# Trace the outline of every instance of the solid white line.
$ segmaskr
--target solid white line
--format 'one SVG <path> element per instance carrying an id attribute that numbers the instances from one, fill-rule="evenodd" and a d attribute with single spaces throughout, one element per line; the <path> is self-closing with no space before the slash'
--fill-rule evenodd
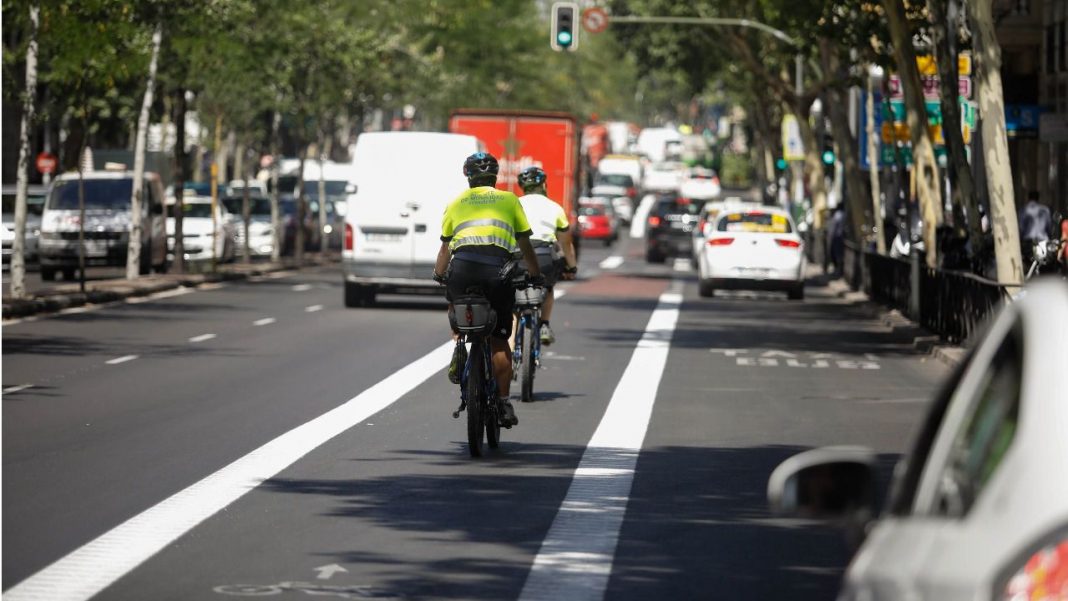
<path id="1" fill-rule="evenodd" d="M 87 600 L 100 592 L 206 519 L 218 512 L 321 445 L 390 405 L 448 364 L 454 345 L 450 340 L 338 407 L 278 437 L 209 476 L 137 515 L 72 552 L 3 593 L 5 601 L 36 600 L 40 599 Z"/>
<path id="2" fill-rule="evenodd" d="M 257 320 L 252 324 L 255 326 L 262 326 L 271 324 L 275 323 L 276 319 L 271 317 L 267 317 L 269 318 L 265 318 Z"/>
<path id="3" fill-rule="evenodd" d="M 296 292 L 301 292 L 310 290 L 313 287 L 309 284 L 299 284 L 292 286 L 292 290 Z"/>
<path id="4" fill-rule="evenodd" d="M 311 313 L 320 311 L 324 308 L 323 305 L 312 305 L 305 308 L 305 312 Z"/>
<path id="5" fill-rule="evenodd" d="M 618 268 L 624 261 L 623 257 L 619 256 L 610 256 L 603 260 L 599 264 L 599 268 L 607 270 Z"/>
<path id="6" fill-rule="evenodd" d="M 606 412 L 588 445 L 565 498 L 537 555 L 520 596 L 520 601 L 549 600 L 553 601 L 602 600 L 605 593 L 640 451 L 652 412 L 659 384 L 667 359 L 682 300 L 676 286 L 661 296 L 629 363 L 614 392 Z"/>
<path id="7" fill-rule="evenodd" d="M 645 234 L 647 218 L 657 197 L 652 194 L 647 194 L 641 201 L 632 218 L 630 233 L 630 238 L 643 238 Z"/>
<path id="8" fill-rule="evenodd" d="M 6 388 L 2 391 L 4 394 L 15 393 L 31 388 L 35 385 L 31 384 L 22 384 L 24 385 L 19 385 Z"/>
<path id="9" fill-rule="evenodd" d="M 194 343 L 201 342 L 209 340 L 216 338 L 216 334 L 212 333 L 204 334 L 189 338 L 189 342 Z"/>
<path id="10" fill-rule="evenodd" d="M 691 268 L 691 264 L 689 259 L 683 258 L 675 258 L 673 265 L 673 270 L 677 272 L 688 272 Z"/>
<path id="11" fill-rule="evenodd" d="M 140 357 L 137 355 L 128 355 L 106 361 L 106 364 L 112 365 L 116 365 L 135 360 Z"/>

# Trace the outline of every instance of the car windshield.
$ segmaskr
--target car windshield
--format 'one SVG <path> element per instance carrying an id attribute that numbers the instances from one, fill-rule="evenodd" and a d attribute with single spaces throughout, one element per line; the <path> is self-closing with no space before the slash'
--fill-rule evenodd
<path id="1" fill-rule="evenodd" d="M 674 214 L 697 215 L 702 208 L 700 204 L 691 202 L 687 199 L 679 198 L 670 198 L 659 201 L 655 211 L 660 214 Z"/>
<path id="2" fill-rule="evenodd" d="M 779 214 L 755 211 L 751 212 L 736 212 L 725 215 L 718 223 L 717 231 L 730 232 L 782 233 L 791 233 L 792 229 L 788 219 L 784 216 Z"/>
<path id="3" fill-rule="evenodd" d="M 628 175 L 622 174 L 604 174 L 598 177 L 597 184 L 600 185 L 607 185 L 624 187 L 628 188 L 633 186 L 632 178 Z"/>
<path id="4" fill-rule="evenodd" d="M 211 205 L 207 203 L 187 203 L 183 203 L 183 211 L 184 217 L 191 218 L 211 218 Z"/>
<path id="5" fill-rule="evenodd" d="M 262 197 L 252 196 L 249 199 L 249 205 L 250 215 L 270 215 L 271 211 L 270 206 L 270 199 Z M 223 204 L 229 212 L 238 215 L 243 215 L 243 204 L 244 200 L 242 196 L 232 196 L 221 199 Z"/>
<path id="6" fill-rule="evenodd" d="M 85 194 L 85 208 L 91 210 L 120 210 L 129 209 L 131 201 L 132 185 L 132 179 L 83 179 Z M 62 180 L 55 182 L 48 200 L 48 208 L 62 210 L 79 210 L 79 180 Z"/>
<path id="7" fill-rule="evenodd" d="M 43 198 L 39 197 L 27 196 L 27 214 L 40 216 L 43 211 Z M 14 215 L 15 211 L 16 197 L 14 194 L 5 194 L 2 198 L 2 212 L 6 215 Z"/>
<path id="8" fill-rule="evenodd" d="M 343 181 L 326 181 L 325 184 L 327 198 L 341 197 L 346 195 L 346 188 L 349 182 Z M 317 198 L 319 189 L 319 180 L 304 181 L 304 190 L 307 198 Z"/>
<path id="9" fill-rule="evenodd" d="M 579 216 L 602 216 L 606 214 L 605 206 L 601 205 L 582 205 L 579 209 Z"/>

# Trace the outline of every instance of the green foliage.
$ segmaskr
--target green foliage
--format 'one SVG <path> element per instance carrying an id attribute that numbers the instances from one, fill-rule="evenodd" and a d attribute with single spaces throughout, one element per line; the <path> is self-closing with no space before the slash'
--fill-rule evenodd
<path id="1" fill-rule="evenodd" d="M 750 157 L 746 155 L 733 153 L 723 153 L 721 160 L 721 170 L 719 174 L 724 185 L 735 187 L 745 187 L 750 185 L 752 181 L 753 170 Z"/>

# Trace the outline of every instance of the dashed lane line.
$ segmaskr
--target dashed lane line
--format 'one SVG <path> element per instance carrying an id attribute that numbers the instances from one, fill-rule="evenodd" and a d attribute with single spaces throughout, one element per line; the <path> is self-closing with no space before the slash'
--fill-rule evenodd
<path id="1" fill-rule="evenodd" d="M 189 338 L 189 342 L 193 343 L 197 343 L 202 342 L 216 338 L 216 334 L 212 333 L 208 333 L 200 335 Z"/>
<path id="2" fill-rule="evenodd" d="M 690 259 L 686 258 L 675 258 L 673 265 L 673 270 L 676 272 L 687 272 L 691 271 L 691 263 Z"/>
<path id="3" fill-rule="evenodd" d="M 106 361 L 105 363 L 109 365 L 117 365 L 135 360 L 140 357 L 137 355 L 127 355 Z"/>
<path id="4" fill-rule="evenodd" d="M 324 307 L 323 305 L 319 304 L 315 305 L 312 305 L 305 308 L 305 312 L 310 313 L 321 311 Z"/>
<path id="5" fill-rule="evenodd" d="M 272 317 L 267 318 L 263 318 L 255 321 L 253 323 L 254 326 L 262 326 L 272 324 L 276 322 L 276 319 Z"/>
<path id="6" fill-rule="evenodd" d="M 10 394 L 19 392 L 33 387 L 33 384 L 23 384 L 9 387 L 2 390 L 3 394 Z"/>
<path id="7" fill-rule="evenodd" d="M 520 601 L 567 601 L 603 599 L 611 570 L 638 458 L 647 429 L 670 348 L 671 338 L 677 322 L 682 301 L 679 281 L 662 295 L 630 360 L 614 392 L 604 416 L 588 444 L 563 502 L 538 553 L 519 597 Z"/>
<path id="8" fill-rule="evenodd" d="M 618 255 L 614 255 L 606 258 L 599 263 L 599 268 L 606 270 L 616 269 L 624 262 L 624 258 Z"/>
<path id="9" fill-rule="evenodd" d="M 42 569 L 3 593 L 5 601 L 52 599 L 79 601 L 90 599 L 189 531 L 321 445 L 389 406 L 440 370 L 448 362 L 455 344 L 450 340 L 334 409 L 285 433 L 209 476 L 135 516 Z"/>
<path id="10" fill-rule="evenodd" d="M 292 291 L 297 292 L 302 292 L 306 291 L 311 290 L 312 286 L 306 283 L 304 284 L 298 284 L 291 287 Z"/>

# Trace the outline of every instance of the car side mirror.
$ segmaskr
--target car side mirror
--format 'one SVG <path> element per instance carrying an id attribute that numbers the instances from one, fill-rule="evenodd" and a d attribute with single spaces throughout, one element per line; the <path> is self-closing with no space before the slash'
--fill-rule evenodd
<path id="1" fill-rule="evenodd" d="M 875 453 L 869 449 L 861 447 L 827 447 L 807 451 L 794 456 L 781 463 L 772 473 L 768 485 L 768 498 L 772 511 L 779 514 L 797 517 L 867 522 L 876 512 Z"/>

